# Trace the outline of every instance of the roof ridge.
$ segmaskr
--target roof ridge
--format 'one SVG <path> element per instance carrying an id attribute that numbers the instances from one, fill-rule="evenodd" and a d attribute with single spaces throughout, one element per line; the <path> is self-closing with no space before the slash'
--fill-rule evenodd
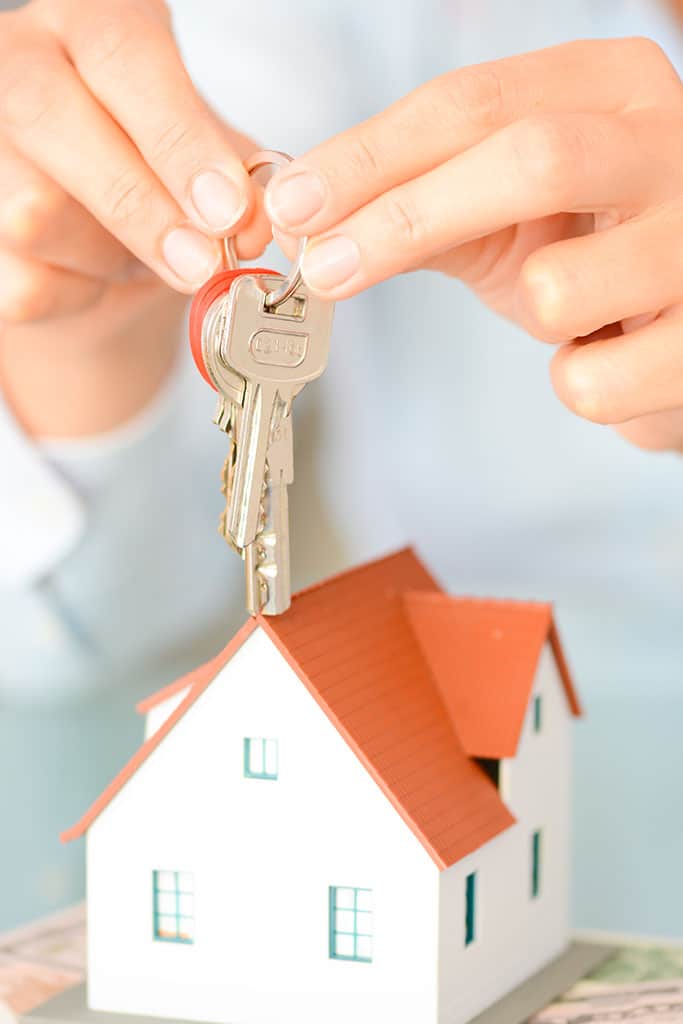
<path id="1" fill-rule="evenodd" d="M 302 588 L 292 595 L 293 599 L 305 596 L 322 588 L 337 582 L 343 578 L 351 578 L 371 568 L 395 558 L 401 554 L 412 553 L 422 566 L 421 560 L 417 556 L 412 545 L 406 545 L 384 555 L 373 558 L 354 566 L 339 571 L 323 579 Z M 259 612 L 258 618 L 262 617 Z"/>

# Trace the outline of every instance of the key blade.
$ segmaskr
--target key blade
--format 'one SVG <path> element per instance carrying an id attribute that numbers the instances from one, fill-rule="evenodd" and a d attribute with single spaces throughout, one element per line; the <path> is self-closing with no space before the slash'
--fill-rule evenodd
<path id="1" fill-rule="evenodd" d="M 268 455 L 268 464 L 263 502 L 263 525 L 255 541 L 245 553 L 245 571 L 248 609 L 254 614 L 277 615 L 287 610 L 291 603 L 289 527 L 288 493 L 287 486 L 293 479 L 293 464 L 291 418 L 286 412 L 286 404 L 279 400 L 276 406 Z"/>
<path id="2" fill-rule="evenodd" d="M 271 389 L 253 381 L 248 381 L 245 390 L 245 398 L 240 417 L 240 435 L 237 448 L 228 518 L 228 531 L 234 544 L 241 549 L 255 541 L 260 526 L 261 506 L 267 452 L 275 394 Z"/>

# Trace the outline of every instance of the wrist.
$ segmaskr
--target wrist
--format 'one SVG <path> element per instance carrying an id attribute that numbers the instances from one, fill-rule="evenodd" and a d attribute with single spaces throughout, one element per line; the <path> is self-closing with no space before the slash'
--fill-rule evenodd
<path id="1" fill-rule="evenodd" d="M 133 417 L 151 401 L 170 371 L 180 340 L 180 324 L 187 299 L 156 283 L 110 288 L 96 305 L 86 313 L 53 321 L 48 324 L 6 328 L 0 337 L 0 386 L 15 416 L 27 433 L 35 437 L 70 438 L 88 436 L 112 430 Z"/>

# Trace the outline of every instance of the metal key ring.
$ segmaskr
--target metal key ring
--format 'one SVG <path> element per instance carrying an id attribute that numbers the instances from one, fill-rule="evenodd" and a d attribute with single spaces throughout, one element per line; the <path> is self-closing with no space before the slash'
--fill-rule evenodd
<path id="1" fill-rule="evenodd" d="M 265 299 L 265 306 L 276 307 L 284 302 L 296 291 L 302 280 L 302 263 L 308 237 L 303 236 L 299 242 L 296 258 L 288 275 L 279 286 L 266 294 Z M 245 162 L 246 171 L 251 175 L 260 169 L 268 166 L 283 167 L 292 162 L 292 157 L 283 152 L 266 150 L 255 153 Z M 234 245 L 227 251 L 230 257 L 234 256 Z"/>

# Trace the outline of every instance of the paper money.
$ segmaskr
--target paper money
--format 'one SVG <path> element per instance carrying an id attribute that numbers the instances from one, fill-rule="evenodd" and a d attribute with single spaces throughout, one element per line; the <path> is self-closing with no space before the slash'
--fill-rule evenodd
<path id="1" fill-rule="evenodd" d="M 635 985 L 607 986 L 603 984 L 579 983 L 563 1001 L 553 1005 L 534 1017 L 531 1024 L 632 1024 L 681 1024 L 683 1020 L 683 981 L 675 979 L 639 983 Z"/>
<path id="2" fill-rule="evenodd" d="M 590 976 L 592 980 L 610 983 L 629 983 L 662 979 L 683 978 L 683 945 L 657 946 L 641 944 L 621 946 L 616 955 L 605 962 Z"/>
<path id="3" fill-rule="evenodd" d="M 587 980 L 578 984 L 565 997 L 536 1016 L 531 1024 L 674 1024 L 683 1024 L 683 947 L 669 946 L 625 945 Z M 16 1024 L 18 1016 L 85 978 L 86 962 L 86 941 L 85 906 L 81 904 L 39 922 L 0 937 L 0 1024 Z"/>
<path id="4" fill-rule="evenodd" d="M 65 968 L 84 973 L 86 962 L 86 916 L 85 905 L 81 903 L 36 922 L 0 936 L 0 958 L 4 959 L 13 957 L 57 968 Z"/>
<path id="5" fill-rule="evenodd" d="M 76 972 L 53 968 L 46 965 L 13 959 L 6 962 L 0 961 L 0 1006 L 14 1014 L 24 1013 L 69 987 L 78 983 L 82 976 Z"/>
<path id="6" fill-rule="evenodd" d="M 85 975 L 86 948 L 85 935 L 85 906 L 80 904 L 43 920 L 0 937 L 0 1024 L 13 1024 L 17 1017 L 44 1002 L 52 996 L 82 981 Z"/>

